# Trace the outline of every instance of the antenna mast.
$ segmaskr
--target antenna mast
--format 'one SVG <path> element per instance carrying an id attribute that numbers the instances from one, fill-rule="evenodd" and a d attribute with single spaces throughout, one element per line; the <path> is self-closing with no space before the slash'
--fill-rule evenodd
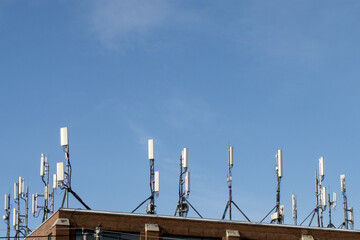
<path id="1" fill-rule="evenodd" d="M 10 216 L 11 212 L 10 203 L 10 193 L 6 194 L 5 193 L 4 204 L 4 209 L 6 214 L 3 217 L 3 218 L 6 222 L 7 226 L 7 239 L 10 240 Z"/>
<path id="2" fill-rule="evenodd" d="M 160 188 L 160 172 L 158 171 L 154 172 L 154 140 L 149 138 L 148 143 L 148 157 L 150 164 L 150 187 L 151 195 L 136 207 L 132 212 L 133 213 L 147 201 L 150 200 L 150 203 L 146 205 L 146 210 L 147 214 L 156 214 L 155 207 L 156 207 L 155 202 L 155 195 L 158 196 Z"/>
<path id="3" fill-rule="evenodd" d="M 329 217 L 329 223 L 327 227 L 330 228 L 334 228 L 336 227 L 332 224 L 331 219 L 331 207 L 334 207 L 332 208 L 336 207 L 336 194 L 337 193 L 333 192 L 333 201 L 330 200 L 330 193 L 328 193 L 328 201 Z"/>
<path id="4" fill-rule="evenodd" d="M 182 217 L 186 217 L 188 213 L 189 210 L 188 203 L 192 209 L 202 218 L 201 214 L 195 209 L 187 199 L 189 195 L 190 191 L 190 172 L 188 172 L 188 148 L 184 148 L 180 157 L 180 167 L 179 188 L 179 200 L 175 212 L 174 217 L 177 213 Z M 185 176 L 185 179 L 182 177 Z"/>
<path id="5" fill-rule="evenodd" d="M 71 183 L 71 179 L 72 169 L 70 161 L 69 152 L 69 146 L 68 127 L 64 127 L 60 129 L 61 143 L 62 148 L 63 146 L 63 151 L 65 152 L 66 164 L 66 171 L 64 174 L 64 170 L 63 163 L 57 163 L 57 170 L 56 185 L 61 187 L 59 188 L 64 189 L 65 189 L 65 191 L 61 207 L 62 209 L 64 206 L 65 200 L 66 202 L 66 208 L 70 207 L 69 206 L 69 193 L 71 193 L 86 209 L 90 210 L 90 207 L 72 190 Z"/>
<path id="6" fill-rule="evenodd" d="M 318 177 L 317 169 L 315 169 L 315 189 L 316 203 L 316 207 L 310 213 L 303 221 L 300 225 L 301 225 L 312 215 L 311 219 L 308 226 L 310 226 L 316 214 L 317 218 L 317 226 L 319 227 L 323 227 L 323 213 L 326 209 L 327 204 L 326 197 L 326 188 L 322 186 L 322 181 L 323 181 L 325 177 L 324 166 L 324 158 L 323 156 L 319 158 L 319 175 Z"/>
<path id="7" fill-rule="evenodd" d="M 282 156 L 282 150 L 279 149 L 276 154 L 275 156 L 277 160 L 277 165 L 275 169 L 276 170 L 277 182 L 276 202 L 276 203 L 275 207 L 268 212 L 268 214 L 259 222 L 263 222 L 267 216 L 275 210 L 275 211 L 271 216 L 271 223 L 273 223 L 275 222 L 279 224 L 282 224 L 284 220 L 284 205 L 280 205 L 280 185 L 281 179 L 283 176 Z"/>
<path id="8" fill-rule="evenodd" d="M 349 222 L 352 230 L 354 226 L 354 218 L 353 211 L 353 207 L 349 208 L 348 207 L 347 203 L 346 188 L 345 178 L 345 174 L 341 174 L 343 175 L 340 175 L 341 186 L 341 190 L 343 197 L 343 202 L 344 218 L 344 222 L 338 227 L 341 228 L 349 229 Z M 349 216 L 350 214 L 350 220 L 349 218 L 348 214 Z M 349 215 L 348 213 L 349 211 Z"/>
<path id="9" fill-rule="evenodd" d="M 17 208 L 14 208 L 13 213 L 13 225 L 16 232 L 15 237 L 15 239 L 20 239 L 20 235 L 25 238 L 31 230 L 28 227 L 28 196 L 29 188 L 27 185 L 25 193 L 25 185 L 23 177 L 19 177 L 19 181 L 14 183 L 14 200 L 17 205 Z M 21 200 L 23 200 L 25 205 L 25 214 L 21 214 Z"/>
<path id="10" fill-rule="evenodd" d="M 251 222 L 250 220 L 245 214 L 237 205 L 232 199 L 232 174 L 231 170 L 233 166 L 233 146 L 229 146 L 228 149 L 228 175 L 227 179 L 228 185 L 229 195 L 229 199 L 226 205 L 222 218 L 223 219 L 225 218 L 227 210 L 229 209 L 229 219 L 232 220 L 232 211 L 231 204 L 233 204 L 248 221 Z"/>
<path id="11" fill-rule="evenodd" d="M 44 194 L 42 195 L 38 194 L 32 195 L 32 213 L 34 217 L 38 217 L 39 216 L 35 214 L 39 211 L 37 211 L 38 208 L 43 209 L 43 213 L 44 213 L 42 221 L 43 223 L 48 217 L 48 213 L 53 214 L 54 208 L 54 190 L 52 187 L 52 191 L 50 194 L 49 189 L 49 171 L 50 167 L 46 157 L 42 152 L 41 156 L 40 173 L 40 174 L 42 181 L 44 184 Z M 38 198 L 43 196 L 44 200 L 44 205 L 42 206 L 38 206 Z"/>

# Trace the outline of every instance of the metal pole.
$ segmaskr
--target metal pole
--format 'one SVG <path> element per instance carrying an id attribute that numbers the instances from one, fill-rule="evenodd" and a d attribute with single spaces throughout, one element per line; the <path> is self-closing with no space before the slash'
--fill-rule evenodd
<path id="1" fill-rule="evenodd" d="M 319 198 L 318 191 L 318 182 L 317 173 L 317 169 L 315 169 L 315 188 L 316 202 L 316 206 L 317 222 L 317 226 L 320 227 L 320 223 L 319 208 L 319 200 L 318 196 Z"/>
<path id="2" fill-rule="evenodd" d="M 66 208 L 70 207 L 69 206 L 69 194 L 68 190 L 71 186 L 70 187 L 71 181 L 70 165 L 69 158 L 69 146 L 66 146 L 65 149 L 65 154 L 67 162 L 66 166 L 67 172 L 66 187 L 65 191 L 66 199 Z"/>

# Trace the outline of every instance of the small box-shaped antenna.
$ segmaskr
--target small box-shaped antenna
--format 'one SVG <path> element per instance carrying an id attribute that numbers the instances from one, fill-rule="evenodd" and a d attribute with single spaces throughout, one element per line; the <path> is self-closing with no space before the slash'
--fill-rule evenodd
<path id="1" fill-rule="evenodd" d="M 336 192 L 333 192 L 333 207 L 336 207 L 337 201 L 337 197 Z"/>
<path id="2" fill-rule="evenodd" d="M 349 210 L 350 214 L 349 213 L 350 217 L 349 215 L 350 221 L 353 225 L 354 221 L 354 213 L 353 215 L 354 211 L 353 213 L 353 208 L 352 206 Z"/>
<path id="3" fill-rule="evenodd" d="M 154 191 L 157 193 L 159 193 L 160 189 L 160 173 L 161 172 L 157 171 L 155 173 L 154 179 L 155 177 L 155 182 Z"/>
<path id="4" fill-rule="evenodd" d="M 9 204 L 8 197 L 9 199 L 9 194 L 5 194 L 4 203 L 4 209 L 6 212 L 9 208 Z"/>
<path id="5" fill-rule="evenodd" d="M 185 194 L 188 195 L 189 195 L 190 191 L 190 172 L 186 172 L 185 179 Z"/>
<path id="6" fill-rule="evenodd" d="M 57 189 L 58 188 L 57 175 L 58 174 L 53 174 L 53 189 Z"/>
<path id="7" fill-rule="evenodd" d="M 60 130 L 61 142 L 61 146 L 68 146 L 69 144 L 68 131 L 68 127 L 62 127 Z"/>
<path id="8" fill-rule="evenodd" d="M 48 185 L 46 185 L 44 191 L 44 199 L 47 200 L 48 200 L 49 194 L 49 189 Z"/>
<path id="9" fill-rule="evenodd" d="M 14 200 L 16 201 L 18 198 L 18 192 L 17 187 L 18 183 L 14 182 Z"/>
<path id="10" fill-rule="evenodd" d="M 297 199 L 296 194 L 292 194 L 292 206 L 293 218 L 297 218 Z"/>
<path id="11" fill-rule="evenodd" d="M 276 156 L 277 160 L 277 173 L 279 178 L 282 178 L 283 176 L 283 169 L 282 154 L 282 150 L 279 149 L 277 152 Z"/>
<path id="12" fill-rule="evenodd" d="M 40 176 L 43 177 L 44 176 L 44 172 L 45 158 L 44 154 L 42 152 L 41 156 L 40 171 Z"/>
<path id="13" fill-rule="evenodd" d="M 346 190 L 345 178 L 345 174 L 341 174 L 340 176 L 341 188 L 341 192 L 345 192 Z"/>
<path id="14" fill-rule="evenodd" d="M 323 187 L 321 193 L 321 205 L 323 206 L 327 206 L 327 198 L 326 187 Z"/>
<path id="15" fill-rule="evenodd" d="M 149 139 L 148 142 L 148 159 L 150 160 L 154 160 L 154 141 L 153 139 Z"/>
<path id="16" fill-rule="evenodd" d="M 319 174 L 322 178 L 325 174 L 324 173 L 324 158 L 322 155 L 319 159 Z"/>
<path id="17" fill-rule="evenodd" d="M 228 149 L 229 153 L 229 163 L 232 168 L 233 164 L 233 146 L 229 146 L 229 151 Z"/>
<path id="18" fill-rule="evenodd" d="M 184 148 L 182 154 L 182 167 L 184 168 L 188 168 L 188 148 Z"/>
<path id="19" fill-rule="evenodd" d="M 280 205 L 279 210 L 279 214 L 282 220 L 283 218 L 284 220 L 284 205 Z"/>
<path id="20" fill-rule="evenodd" d="M 57 181 L 64 181 L 64 163 L 62 162 L 58 162 L 57 165 Z"/>
<path id="21" fill-rule="evenodd" d="M 17 223 L 17 219 L 18 221 L 17 216 L 17 212 L 16 208 L 13 208 L 13 226 L 16 227 Z"/>

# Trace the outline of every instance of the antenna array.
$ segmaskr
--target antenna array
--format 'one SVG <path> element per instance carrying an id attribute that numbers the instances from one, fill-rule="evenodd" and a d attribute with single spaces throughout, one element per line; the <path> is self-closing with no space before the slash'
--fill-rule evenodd
<path id="1" fill-rule="evenodd" d="M 15 239 L 20 239 L 20 237 L 27 237 L 31 230 L 28 227 L 28 206 L 29 188 L 27 185 L 25 191 L 25 180 L 21 177 L 19 177 L 19 181 L 14 183 L 14 201 L 17 207 L 13 209 L 13 226 L 16 232 L 15 235 Z M 21 205 L 24 205 L 25 209 L 25 213 L 22 213 L 21 209 Z M 20 203 L 23 201 L 23 204 Z"/>
<path id="2" fill-rule="evenodd" d="M 195 209 L 187 199 L 190 193 L 190 172 L 188 172 L 188 148 L 184 148 L 181 155 L 180 156 L 180 166 L 179 187 L 179 199 L 175 212 L 174 217 L 177 213 L 182 217 L 186 217 L 188 213 L 189 209 L 188 203 L 192 209 L 202 218 L 201 214 Z"/>
<path id="3" fill-rule="evenodd" d="M 146 207 L 146 212 L 149 214 L 154 214 L 156 213 L 155 208 L 156 207 L 155 202 L 155 195 L 158 196 L 160 189 L 160 173 L 159 171 L 155 172 L 154 167 L 154 140 L 149 138 L 148 143 L 148 158 L 150 162 L 150 187 L 151 195 L 136 207 L 132 212 L 133 213 L 145 203 L 146 201 L 150 200 L 150 202 Z"/>
<path id="4" fill-rule="evenodd" d="M 346 188 L 345 178 L 345 174 L 344 174 L 340 175 L 341 190 L 343 197 L 343 202 L 344 218 L 344 222 L 338 227 L 341 228 L 349 229 L 349 225 L 352 230 L 354 227 L 354 220 L 353 211 L 353 207 L 349 208 L 348 207 L 347 203 Z"/>
<path id="5" fill-rule="evenodd" d="M 229 199 L 226 205 L 222 218 L 223 219 L 225 218 L 227 210 L 229 209 L 229 219 L 232 220 L 232 210 L 231 205 L 233 204 L 248 221 L 251 222 L 250 220 L 245 214 L 237 205 L 232 199 L 232 174 L 231 170 L 233 166 L 233 146 L 229 146 L 228 149 L 228 175 L 227 179 L 228 185 L 229 195 Z"/>

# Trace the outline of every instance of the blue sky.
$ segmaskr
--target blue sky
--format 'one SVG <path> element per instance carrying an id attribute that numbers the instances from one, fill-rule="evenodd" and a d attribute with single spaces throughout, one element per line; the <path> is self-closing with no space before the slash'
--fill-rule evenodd
<path id="1" fill-rule="evenodd" d="M 359 180 L 360 105 L 360 47 L 359 14 L 360 2 L 356 1 L 88 1 L 16 1 L 2 0 L 0 4 L 0 96 L 1 116 L 0 153 L 1 159 L 0 192 L 4 194 L 12 189 L 13 183 L 20 175 L 25 178 L 31 193 L 42 192 L 43 188 L 39 174 L 40 154 L 44 153 L 49 158 L 51 173 L 55 172 L 56 162 L 65 161 L 60 145 L 59 128 L 69 126 L 71 160 L 73 168 L 73 188 L 92 209 L 130 212 L 143 200 L 149 196 L 148 181 L 147 138 L 155 138 L 155 168 L 161 172 L 161 193 L 156 201 L 158 214 L 173 215 L 177 202 L 179 159 L 182 148 L 188 147 L 192 185 L 189 200 L 205 218 L 221 218 L 227 199 L 227 145 L 234 145 L 233 198 L 252 221 L 259 221 L 275 204 L 276 179 L 274 169 L 276 161 L 275 154 L 278 148 L 283 149 L 284 175 L 281 185 L 281 201 L 285 206 L 285 224 L 293 224 L 291 213 L 291 193 L 298 195 L 298 222 L 302 221 L 314 207 L 314 172 L 320 156 L 325 156 L 325 178 L 323 185 L 338 193 L 339 204 L 333 213 L 333 221 L 336 226 L 341 224 L 343 215 L 340 197 L 340 174 L 346 173 L 349 206 L 355 206 L 355 228 L 358 229 L 360 195 L 356 184 Z M 40 220 L 30 217 L 30 228 L 35 229 Z M 82 207 L 71 197 L 70 207 Z M 233 219 L 244 220 L 235 210 Z M 3 236 L 6 232 L 4 224 L 0 228 Z M 58 209 L 61 191 L 56 196 Z M 193 211 L 188 216 L 197 216 Z M 138 212 L 145 212 L 144 206 Z"/>

